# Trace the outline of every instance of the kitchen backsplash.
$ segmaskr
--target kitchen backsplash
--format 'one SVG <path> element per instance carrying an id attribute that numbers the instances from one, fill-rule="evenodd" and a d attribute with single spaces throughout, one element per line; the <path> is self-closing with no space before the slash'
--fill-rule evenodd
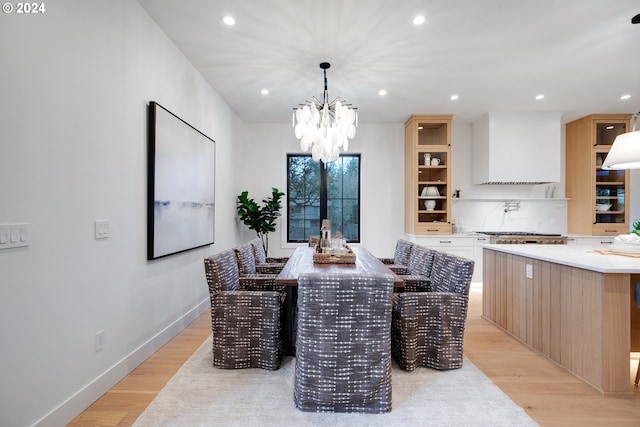
<path id="1" fill-rule="evenodd" d="M 522 199 L 514 198 L 476 199 L 454 198 L 452 210 L 456 232 L 491 231 L 520 231 L 544 233 L 567 234 L 567 200 L 558 198 Z"/>

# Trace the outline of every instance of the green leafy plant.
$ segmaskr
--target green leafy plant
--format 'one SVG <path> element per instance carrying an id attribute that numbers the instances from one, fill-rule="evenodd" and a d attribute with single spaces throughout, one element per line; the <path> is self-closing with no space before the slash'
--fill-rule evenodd
<path id="1" fill-rule="evenodd" d="M 639 235 L 640 237 L 640 221 L 637 221 L 633 223 L 633 230 L 629 233 L 632 234 Z"/>
<path id="2" fill-rule="evenodd" d="M 262 200 L 263 204 L 261 207 L 254 199 L 249 197 L 248 191 L 243 191 L 237 198 L 237 214 L 241 221 L 250 229 L 255 231 L 261 240 L 266 253 L 268 254 L 268 234 L 276 230 L 276 219 L 281 215 L 280 210 L 282 207 L 280 200 L 286 194 L 273 187 L 271 196 Z"/>

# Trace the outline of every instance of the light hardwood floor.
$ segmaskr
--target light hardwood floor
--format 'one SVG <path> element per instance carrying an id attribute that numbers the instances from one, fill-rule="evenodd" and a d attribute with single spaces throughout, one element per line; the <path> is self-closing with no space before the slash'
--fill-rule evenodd
<path id="1" fill-rule="evenodd" d="M 526 347 L 482 318 L 482 289 L 475 284 L 470 293 L 470 305 L 465 334 L 465 355 L 517 404 L 522 407 L 540 426 L 592 426 L 596 427 L 640 426 L 640 392 L 631 386 L 631 394 L 624 397 L 604 397 L 561 368 Z M 200 317 L 71 422 L 69 426 L 130 426 L 179 368 L 210 334 L 210 319 L 208 311 Z M 630 386 L 634 379 L 638 361 L 636 356 L 630 363 Z"/>

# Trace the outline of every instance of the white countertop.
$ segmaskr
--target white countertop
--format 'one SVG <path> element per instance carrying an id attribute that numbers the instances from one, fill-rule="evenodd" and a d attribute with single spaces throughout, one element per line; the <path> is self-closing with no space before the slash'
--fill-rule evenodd
<path id="1" fill-rule="evenodd" d="M 604 255 L 596 252 L 596 248 L 572 245 L 539 245 L 533 244 L 529 245 L 507 244 L 489 244 L 481 246 L 487 249 L 528 257 L 545 261 L 604 273 L 625 273 L 640 274 L 640 258 L 636 258 L 619 255 Z M 608 249 L 603 247 L 602 250 Z"/>

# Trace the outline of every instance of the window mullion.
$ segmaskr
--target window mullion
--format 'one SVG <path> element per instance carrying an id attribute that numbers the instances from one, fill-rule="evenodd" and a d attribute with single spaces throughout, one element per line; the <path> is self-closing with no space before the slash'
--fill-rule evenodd
<path id="1" fill-rule="evenodd" d="M 326 165 L 321 161 L 319 165 L 321 171 L 320 176 L 320 220 L 328 218 L 328 205 L 327 201 L 328 193 L 328 169 Z"/>

